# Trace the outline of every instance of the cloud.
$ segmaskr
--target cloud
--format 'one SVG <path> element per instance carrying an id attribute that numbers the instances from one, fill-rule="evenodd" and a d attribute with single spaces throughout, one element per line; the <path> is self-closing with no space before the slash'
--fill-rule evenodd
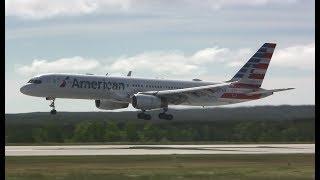
<path id="1" fill-rule="evenodd" d="M 32 61 L 31 65 L 16 65 L 16 71 L 21 74 L 26 75 L 33 75 L 42 73 L 57 72 L 76 72 L 80 73 L 89 72 L 96 72 L 100 73 L 109 72 L 115 73 L 124 72 L 131 70 L 148 74 L 180 76 L 185 76 L 191 72 L 204 73 L 208 70 L 207 67 L 212 64 L 219 64 L 223 66 L 224 62 L 236 59 L 242 56 L 243 52 L 247 52 L 249 49 L 243 49 L 232 51 L 226 48 L 221 48 L 217 47 L 207 48 L 197 51 L 191 55 L 187 55 L 179 51 L 160 51 L 146 52 L 131 56 L 122 56 L 114 58 L 112 56 L 104 59 L 105 60 L 89 59 L 78 56 L 69 58 L 63 58 L 51 61 L 45 60 L 38 60 L 36 59 Z"/>
<path id="2" fill-rule="evenodd" d="M 201 64 L 209 62 L 213 60 L 222 62 L 226 60 L 225 58 L 229 53 L 230 55 L 230 50 L 226 48 L 221 48 L 216 47 L 212 48 L 208 48 L 201 50 L 197 52 L 191 57 L 192 61 L 196 64 Z"/>
<path id="3" fill-rule="evenodd" d="M 53 17 L 58 16 L 74 16 L 90 14 L 100 11 L 103 12 L 104 10 L 108 12 L 116 10 L 116 11 L 125 10 L 129 6 L 130 0 L 120 0 L 122 1 L 114 0 L 70 0 L 66 1 L 62 0 L 53 0 L 55 1 L 47 0 L 5 0 L 5 8 L 6 16 L 15 16 L 20 18 L 29 19 L 41 19 Z"/>
<path id="4" fill-rule="evenodd" d="M 28 75 L 32 75 L 51 72 L 71 72 L 86 71 L 90 71 L 97 68 L 98 67 L 100 63 L 96 60 L 88 59 L 82 58 L 84 57 L 74 56 L 76 57 L 68 58 L 63 58 L 56 60 L 52 61 L 44 60 L 36 60 L 38 59 L 33 60 L 32 64 L 28 66 L 28 65 L 21 66 L 17 65 L 18 66 L 17 71 L 21 74 Z"/>
<path id="5" fill-rule="evenodd" d="M 169 73 L 170 74 L 177 75 L 186 74 L 191 71 L 197 70 L 200 68 L 194 64 L 190 63 L 189 57 L 188 57 L 183 54 L 179 52 L 149 52 L 140 54 L 130 57 L 121 57 L 114 61 L 111 65 L 106 67 L 109 71 L 120 72 L 132 70 L 139 71 L 150 72 L 152 71 L 158 74 L 160 73 L 165 74 Z"/>
<path id="6" fill-rule="evenodd" d="M 122 57 L 115 60 L 111 65 L 107 67 L 108 70 L 114 72 L 121 72 L 126 71 L 133 70 L 141 72 L 151 72 L 162 75 L 171 75 L 177 77 L 189 76 L 191 71 L 194 76 L 195 73 L 199 74 L 203 74 L 207 73 L 211 71 L 207 66 L 211 67 L 213 65 L 224 66 L 224 62 L 237 59 L 243 57 L 244 54 L 249 54 L 250 50 L 248 49 L 231 50 L 227 48 L 222 48 L 215 46 L 216 47 L 202 49 L 190 55 L 187 55 L 183 53 L 178 51 L 172 52 L 149 52 L 130 57 Z"/>
<path id="7" fill-rule="evenodd" d="M 298 45 L 289 47 L 275 51 L 275 53 L 273 57 L 273 65 L 276 65 L 282 67 L 293 67 L 299 69 L 305 69 L 310 70 L 315 68 L 315 43 L 309 43 L 311 44 L 302 45 Z"/>
<path id="8" fill-rule="evenodd" d="M 234 0 L 206 0 L 200 2 L 188 0 L 175 1 L 143 0 L 67 0 L 69 1 L 61 0 L 12 0 L 5 0 L 5 10 L 6 16 L 13 16 L 26 19 L 39 19 L 50 18 L 60 16 L 76 16 L 101 13 L 99 14 L 118 13 L 142 13 L 140 12 L 154 13 L 155 10 L 162 13 L 167 11 L 178 10 L 183 6 L 187 9 L 202 8 L 216 10 L 226 7 L 241 6 L 261 6 L 267 4 L 292 3 L 299 0 L 284 0 L 280 1 L 276 0 L 240 0 L 242 1 Z"/>
<path id="9" fill-rule="evenodd" d="M 190 77 L 190 75 L 202 75 L 213 74 L 213 73 L 210 67 L 215 67 L 215 72 L 219 72 L 224 68 L 239 66 L 242 66 L 252 55 L 254 51 L 247 48 L 232 50 L 228 48 L 222 48 L 215 46 L 216 47 L 207 48 L 200 50 L 188 55 L 180 51 L 160 51 L 146 52 L 131 56 L 124 55 L 119 57 L 108 57 L 104 59 L 90 59 L 78 56 L 69 58 L 63 58 L 51 61 L 45 60 L 39 60 L 35 59 L 30 65 L 17 66 L 17 72 L 24 75 L 33 75 L 41 73 L 56 72 L 71 72 L 84 73 L 89 72 L 102 73 L 109 72 L 117 74 L 132 70 L 138 72 L 143 72 L 144 75 L 168 75 L 176 77 Z M 276 50 L 273 58 L 273 66 L 277 66 L 283 68 L 296 68 L 306 70 L 310 70 L 314 69 L 315 54 L 314 43 L 310 43 L 310 44 L 287 47 L 282 49 Z"/>
<path id="10" fill-rule="evenodd" d="M 259 6 L 268 4 L 283 3 L 294 3 L 298 1 L 296 0 L 284 0 L 280 1 L 276 0 L 208 0 L 206 1 L 210 6 L 215 9 L 219 9 L 224 7 L 237 6 Z"/>
<path id="11" fill-rule="evenodd" d="M 315 67 L 315 42 L 307 44 L 301 45 L 296 45 L 288 47 L 281 49 L 275 49 L 272 59 L 272 66 L 276 66 L 284 68 L 293 68 L 307 70 L 313 70 Z M 226 64 L 229 66 L 234 67 L 239 67 L 243 65 L 244 61 L 242 59 L 241 61 L 237 60 L 236 61 L 232 61 Z"/>

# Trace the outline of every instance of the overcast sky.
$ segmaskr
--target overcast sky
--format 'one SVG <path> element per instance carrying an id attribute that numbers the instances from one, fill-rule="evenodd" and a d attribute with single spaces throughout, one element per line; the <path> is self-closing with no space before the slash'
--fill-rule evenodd
<path id="1" fill-rule="evenodd" d="M 314 104 L 315 90 L 315 64 L 315 44 L 314 35 L 315 31 L 314 0 L 207 0 L 201 1 L 181 0 L 69 0 L 5 0 L 6 15 L 5 30 L 5 94 L 5 109 L 6 113 L 49 111 L 49 102 L 42 98 L 26 96 L 19 92 L 19 88 L 33 76 L 41 73 L 58 72 L 106 74 L 125 76 L 129 70 L 133 70 L 133 76 L 172 79 L 191 79 L 196 78 L 212 81 L 220 81 L 229 80 L 264 42 L 275 42 L 277 46 L 262 87 L 267 88 L 276 88 L 295 87 L 295 90 L 277 93 L 267 98 L 242 104 L 230 105 L 235 106 L 298 104 Z M 93 101 L 83 100 L 59 99 L 56 101 L 57 111 L 97 111 Z"/>

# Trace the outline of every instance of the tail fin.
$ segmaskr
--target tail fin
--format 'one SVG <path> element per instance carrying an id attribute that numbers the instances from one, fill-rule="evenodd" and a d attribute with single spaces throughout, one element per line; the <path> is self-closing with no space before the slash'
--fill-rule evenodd
<path id="1" fill-rule="evenodd" d="M 240 88 L 260 88 L 262 83 L 273 54 L 276 44 L 274 43 L 265 43 L 248 61 L 235 75 L 229 82 L 235 81 L 239 81 L 233 86 Z"/>

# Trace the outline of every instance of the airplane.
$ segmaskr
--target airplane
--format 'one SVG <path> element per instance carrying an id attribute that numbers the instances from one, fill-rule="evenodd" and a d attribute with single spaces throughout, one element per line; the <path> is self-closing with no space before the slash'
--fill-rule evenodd
<path id="1" fill-rule="evenodd" d="M 105 110 L 110 110 L 126 108 L 131 104 L 135 108 L 141 110 L 137 115 L 138 119 L 150 120 L 153 117 L 145 111 L 156 109 L 163 109 L 163 112 L 158 115 L 160 119 L 169 120 L 173 120 L 173 115 L 167 113 L 169 105 L 203 106 L 214 106 L 225 105 L 244 102 L 261 99 L 271 95 L 276 92 L 294 89 L 295 88 L 273 89 L 269 90 L 261 88 L 262 83 L 273 54 L 276 44 L 274 43 L 264 43 L 259 49 L 230 80 L 222 82 L 218 82 L 203 81 L 199 79 L 188 80 L 171 80 L 157 79 L 139 78 L 131 77 L 131 70 L 126 77 L 120 77 L 86 74 L 49 73 L 36 76 L 29 80 L 26 85 L 22 86 L 20 92 L 26 95 L 40 97 L 44 97 L 51 102 L 50 107 L 53 109 L 49 112 L 56 115 L 55 104 L 55 98 L 84 99 L 94 100 L 97 108 Z"/>

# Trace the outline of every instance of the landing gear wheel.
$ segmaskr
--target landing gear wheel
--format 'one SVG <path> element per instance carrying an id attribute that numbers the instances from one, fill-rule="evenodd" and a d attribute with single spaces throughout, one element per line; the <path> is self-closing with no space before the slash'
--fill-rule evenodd
<path id="1" fill-rule="evenodd" d="M 145 114 L 144 119 L 147 120 L 151 120 L 151 115 L 149 114 Z"/>
<path id="2" fill-rule="evenodd" d="M 167 107 L 162 109 L 165 111 L 161 113 L 159 113 L 158 117 L 160 118 L 158 119 L 172 120 L 173 119 L 173 115 L 169 114 L 167 114 L 165 113 L 169 110 L 168 109 Z"/>
<path id="3" fill-rule="evenodd" d="M 142 112 L 143 113 L 138 113 L 137 116 L 138 119 L 144 119 L 144 113 Z"/>
<path id="4" fill-rule="evenodd" d="M 166 118 L 168 120 L 172 120 L 173 119 L 173 115 L 169 114 L 168 114 Z"/>
<path id="5" fill-rule="evenodd" d="M 164 113 L 159 113 L 159 116 L 158 114 L 159 119 L 165 119 L 166 114 Z"/>
<path id="6" fill-rule="evenodd" d="M 55 114 L 58 112 L 54 109 L 53 108 L 50 112 L 50 114 L 54 115 Z"/>
<path id="7" fill-rule="evenodd" d="M 137 117 L 138 119 L 151 120 L 151 115 L 147 114 L 146 114 L 143 112 L 139 113 L 138 112 Z"/>
<path id="8" fill-rule="evenodd" d="M 173 115 L 164 113 L 160 113 L 159 115 L 159 119 L 172 120 L 173 119 Z"/>

